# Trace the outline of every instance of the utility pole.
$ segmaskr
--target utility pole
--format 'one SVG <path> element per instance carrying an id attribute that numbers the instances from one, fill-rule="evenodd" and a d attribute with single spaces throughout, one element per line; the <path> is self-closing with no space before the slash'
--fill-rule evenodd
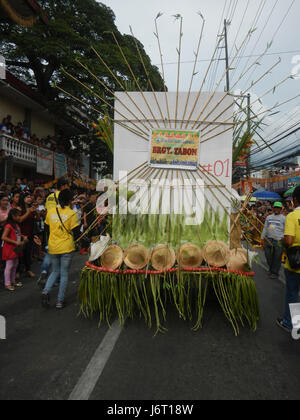
<path id="1" fill-rule="evenodd" d="M 229 92 L 230 90 L 230 85 L 229 66 L 229 62 L 228 43 L 228 33 L 227 28 L 228 24 L 226 18 L 224 21 L 224 29 L 221 35 L 218 35 L 218 37 L 224 37 L 225 45 L 226 46 L 220 47 L 217 48 L 221 49 L 225 49 L 225 58 L 220 59 L 217 61 L 224 61 L 225 59 L 226 65 L 226 85 L 225 92 Z"/>
<path id="2" fill-rule="evenodd" d="M 229 69 L 229 65 L 228 40 L 227 25 L 227 21 L 225 18 L 224 22 L 224 26 L 225 44 L 225 52 L 226 68 L 227 72 L 226 73 L 226 91 L 229 92 L 230 90 L 230 86 Z"/>
<path id="3" fill-rule="evenodd" d="M 225 47 L 221 47 L 225 49 L 226 75 L 226 86 L 225 90 L 226 92 L 230 92 L 230 77 L 229 62 L 228 33 L 227 29 L 228 25 L 227 19 L 225 19 L 224 22 L 224 33 Z M 249 93 L 246 95 L 233 95 L 234 97 L 247 98 L 247 130 L 250 135 L 251 129 L 251 94 Z M 248 153 L 246 164 L 246 171 L 247 177 L 250 177 L 250 157 Z"/>

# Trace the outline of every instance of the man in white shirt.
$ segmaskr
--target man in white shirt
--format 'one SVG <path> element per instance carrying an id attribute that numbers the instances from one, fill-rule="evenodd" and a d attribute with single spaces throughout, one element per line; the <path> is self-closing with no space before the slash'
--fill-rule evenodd
<path id="1" fill-rule="evenodd" d="M 266 218 L 264 228 L 262 234 L 262 238 L 264 246 L 266 259 L 269 267 L 269 274 L 271 279 L 277 279 L 280 271 L 282 260 L 283 247 L 281 242 L 284 236 L 285 222 L 286 217 L 281 214 L 283 206 L 281 202 L 275 202 L 273 206 L 273 213 Z"/>

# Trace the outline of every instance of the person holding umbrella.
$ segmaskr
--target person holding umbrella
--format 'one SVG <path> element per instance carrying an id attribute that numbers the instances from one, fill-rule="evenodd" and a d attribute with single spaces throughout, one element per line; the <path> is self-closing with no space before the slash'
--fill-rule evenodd
<path id="1" fill-rule="evenodd" d="M 273 212 L 266 218 L 264 227 L 261 238 L 262 239 L 265 252 L 266 259 L 269 267 L 269 274 L 271 279 L 277 279 L 278 277 L 281 266 L 283 250 L 282 242 L 281 242 L 284 236 L 285 223 L 286 217 L 282 213 L 283 206 L 281 202 L 275 202 L 273 206 Z"/>

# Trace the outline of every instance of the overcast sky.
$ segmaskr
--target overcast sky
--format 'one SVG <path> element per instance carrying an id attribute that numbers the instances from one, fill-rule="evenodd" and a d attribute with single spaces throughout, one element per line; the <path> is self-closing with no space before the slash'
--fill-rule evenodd
<path id="1" fill-rule="evenodd" d="M 130 34 L 130 25 L 135 35 L 143 44 L 153 63 L 161 69 L 157 39 L 154 34 L 155 28 L 154 21 L 159 12 L 164 13 L 158 20 L 158 25 L 165 67 L 165 78 L 169 91 L 176 91 L 177 79 L 177 70 L 180 21 L 172 16 L 179 14 L 183 17 L 183 29 L 180 82 L 180 91 L 187 91 L 190 84 L 194 62 L 202 25 L 202 20 L 197 12 L 201 12 L 205 19 L 205 29 L 200 51 L 192 91 L 198 91 L 216 44 L 217 35 L 222 33 L 224 17 L 231 21 L 228 31 L 229 54 L 232 58 L 251 28 L 257 28 L 248 43 L 241 50 L 232 66 L 235 70 L 231 70 L 230 81 L 232 87 L 239 77 L 256 59 L 265 49 L 270 41 L 274 42 L 265 56 L 235 87 L 244 91 L 281 57 L 281 63 L 265 78 L 250 90 L 253 101 L 282 80 L 296 71 L 300 74 L 300 54 L 299 31 L 300 0 L 150 0 L 102 0 L 101 2 L 112 8 L 116 16 L 116 23 L 120 32 Z M 284 101 L 300 93 L 300 78 L 295 80 L 289 80 L 273 92 L 262 98 L 263 106 L 267 108 Z M 281 120 L 281 125 L 288 119 L 295 118 L 299 120 L 300 111 L 295 114 L 295 110 L 300 110 L 300 97 L 281 108 L 281 113 L 272 118 L 275 125 L 269 128 L 269 134 L 277 127 L 276 121 Z M 212 90 L 224 72 L 225 62 L 220 60 L 213 65 L 204 90 Z M 256 102 L 253 106 L 257 113 L 261 108 L 260 102 Z M 217 58 L 224 58 L 224 49 L 219 49 Z M 223 91 L 226 83 L 224 78 L 218 90 Z"/>

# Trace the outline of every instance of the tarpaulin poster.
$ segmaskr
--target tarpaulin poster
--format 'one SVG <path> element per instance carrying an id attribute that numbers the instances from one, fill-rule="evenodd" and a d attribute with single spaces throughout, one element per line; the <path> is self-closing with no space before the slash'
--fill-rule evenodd
<path id="1" fill-rule="evenodd" d="M 55 178 L 58 179 L 66 175 L 68 171 L 67 166 L 67 160 L 65 155 L 63 154 L 54 153 L 54 164 L 55 174 Z"/>
<path id="2" fill-rule="evenodd" d="M 52 151 L 46 149 L 38 148 L 37 151 L 37 173 L 46 175 L 51 176 L 53 175 L 53 155 L 54 155 Z"/>
<path id="3" fill-rule="evenodd" d="M 198 165 L 199 157 L 200 131 L 172 130 L 166 130 L 157 129 L 151 130 L 150 153 L 150 164 L 152 167 L 181 169 L 190 170 L 196 170 Z"/>

